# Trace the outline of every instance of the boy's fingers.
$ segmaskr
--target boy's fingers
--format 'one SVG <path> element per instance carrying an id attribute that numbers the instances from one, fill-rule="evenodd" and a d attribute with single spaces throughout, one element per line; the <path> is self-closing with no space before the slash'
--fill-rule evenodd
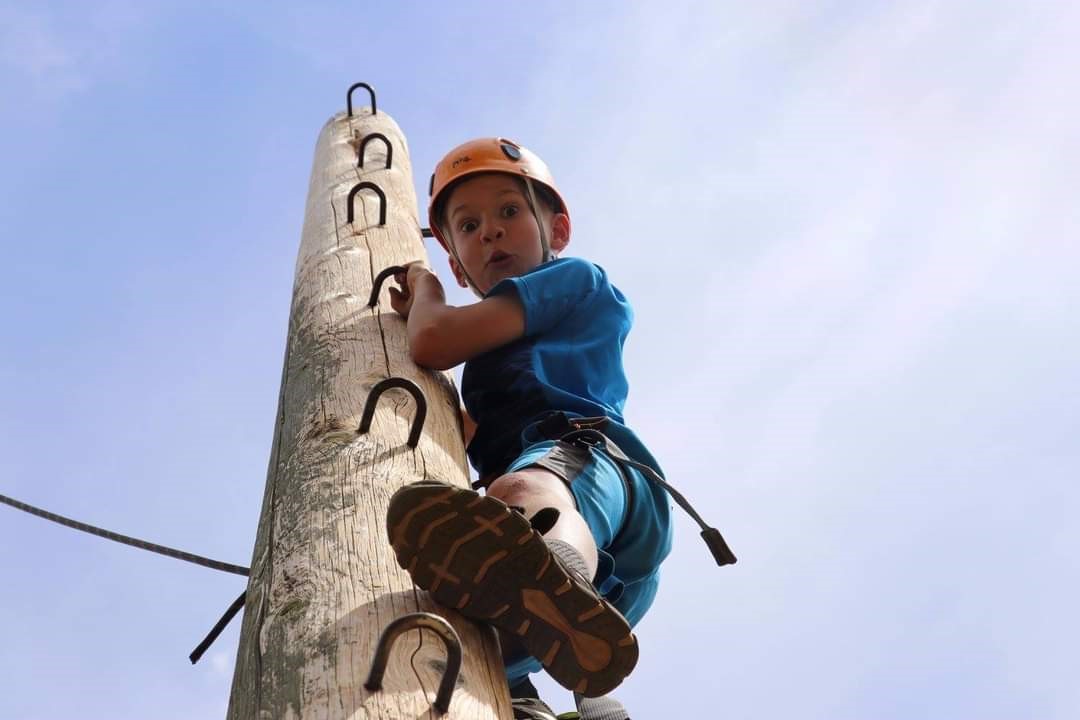
<path id="1" fill-rule="evenodd" d="M 394 282 L 404 287 L 407 282 L 408 284 L 408 277 L 411 272 L 411 268 L 420 260 L 415 260 L 412 262 L 406 262 L 401 268 L 401 272 L 396 272 L 392 275 Z"/>
<path id="2" fill-rule="evenodd" d="M 414 264 L 415 265 L 410 265 L 406 282 L 409 290 L 411 290 L 421 276 L 430 272 L 424 265 Z"/>
<path id="3" fill-rule="evenodd" d="M 394 311 L 402 315 L 407 315 L 410 304 L 405 293 L 404 293 L 394 287 L 389 288 L 390 298 L 390 305 Z"/>

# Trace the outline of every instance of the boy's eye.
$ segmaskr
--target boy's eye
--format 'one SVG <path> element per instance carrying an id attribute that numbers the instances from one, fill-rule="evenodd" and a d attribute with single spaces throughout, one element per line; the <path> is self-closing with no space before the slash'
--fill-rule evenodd
<path id="1" fill-rule="evenodd" d="M 515 216 L 519 211 L 518 205 L 507 205 L 502 208 L 502 216 L 505 218 L 509 218 Z"/>
<path id="2" fill-rule="evenodd" d="M 471 232 L 477 228 L 477 223 L 473 220 L 467 220 L 460 224 L 459 228 L 461 232 Z"/>

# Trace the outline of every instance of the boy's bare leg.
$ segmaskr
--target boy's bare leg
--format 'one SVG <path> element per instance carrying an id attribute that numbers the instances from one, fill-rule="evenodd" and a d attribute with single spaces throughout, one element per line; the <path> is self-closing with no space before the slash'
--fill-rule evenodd
<path id="1" fill-rule="evenodd" d="M 488 486 L 487 495 L 503 500 L 507 505 L 522 507 L 527 518 L 531 517 L 544 508 L 553 507 L 560 511 L 558 521 L 544 536 L 547 540 L 560 540 L 569 544 L 581 554 L 587 566 L 589 579 L 595 575 L 598 561 L 595 541 L 584 519 L 577 510 L 576 503 L 572 494 L 562 479 L 550 471 L 535 467 L 520 470 L 501 476 Z"/>

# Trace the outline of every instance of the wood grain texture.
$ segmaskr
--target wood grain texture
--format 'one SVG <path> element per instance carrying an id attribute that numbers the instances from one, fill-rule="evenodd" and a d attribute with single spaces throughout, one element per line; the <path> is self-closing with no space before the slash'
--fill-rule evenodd
<path id="1" fill-rule="evenodd" d="M 427 478 L 468 485 L 456 390 L 449 374 L 419 369 L 408 356 L 404 321 L 391 310 L 385 283 L 377 308 L 366 307 L 375 275 L 385 267 L 425 259 L 407 147 L 400 129 L 387 115 L 360 108 L 351 119 L 339 114 L 325 124 L 317 144 L 296 271 L 275 433 L 253 559 L 228 716 L 231 720 L 295 718 L 455 718 L 483 720 L 512 717 L 501 659 L 493 633 L 433 604 L 397 565 L 386 537 L 384 514 L 391 495 L 401 485 Z M 431 707 L 446 659 L 440 639 L 424 631 L 409 631 L 395 645 L 381 692 L 363 689 L 380 632 L 396 617 L 416 611 L 435 611 L 449 620 L 463 640 L 463 666 L 448 716 L 442 716 Z M 357 434 L 370 387 L 392 375 L 415 381 L 427 399 L 429 414 L 417 449 L 405 445 L 416 406 L 408 392 L 392 389 L 380 398 L 369 434 Z M 376 182 L 387 196 L 387 221 L 379 227 L 379 202 L 374 192 L 363 190 L 356 196 L 354 223 L 348 223 L 346 201 L 353 186 L 362 181 Z M 384 170 L 386 151 L 380 141 L 368 144 L 364 170 L 358 169 L 356 151 L 364 137 L 378 131 L 393 143 L 393 168 Z"/>

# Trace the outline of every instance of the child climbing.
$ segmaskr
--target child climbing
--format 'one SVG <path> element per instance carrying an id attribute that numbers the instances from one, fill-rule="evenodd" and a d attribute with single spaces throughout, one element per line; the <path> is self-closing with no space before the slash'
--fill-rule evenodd
<path id="1" fill-rule="evenodd" d="M 618 686 L 637 664 L 638 646 L 631 629 L 652 605 L 659 582 L 659 566 L 671 549 L 670 500 L 659 464 L 622 417 L 628 386 L 622 363 L 622 348 L 632 323 L 632 307 L 599 266 L 578 258 L 559 258 L 571 240 L 569 211 L 546 165 L 534 153 L 507 139 L 486 137 L 454 148 L 436 167 L 430 187 L 429 218 L 433 233 L 447 252 L 454 279 L 481 299 L 463 307 L 448 306 L 439 279 L 420 264 L 410 264 L 391 290 L 392 307 L 406 319 L 411 356 L 421 366 L 444 370 L 464 362 L 461 391 L 466 415 L 468 454 L 486 494 L 434 481 L 417 482 L 400 489 L 391 499 L 387 520 L 389 539 L 403 568 L 441 604 L 498 627 L 517 718 L 555 717 L 537 697 L 528 675 L 542 668 L 586 705 Z M 705 530 L 718 562 L 731 555 L 715 530 Z M 626 711 L 612 709 L 606 716 L 622 720 Z"/>

